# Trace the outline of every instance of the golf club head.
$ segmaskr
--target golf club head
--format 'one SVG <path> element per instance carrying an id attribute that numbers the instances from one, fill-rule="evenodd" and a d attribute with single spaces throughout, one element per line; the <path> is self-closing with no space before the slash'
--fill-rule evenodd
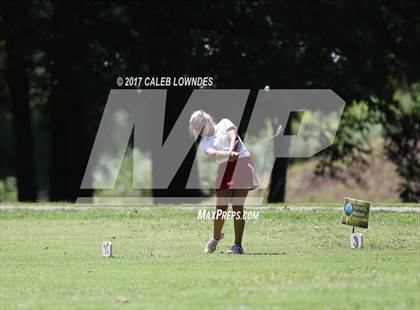
<path id="1" fill-rule="evenodd" d="M 278 136 L 281 132 L 283 128 L 284 127 L 280 124 L 277 128 L 277 129 L 274 136 Z"/>

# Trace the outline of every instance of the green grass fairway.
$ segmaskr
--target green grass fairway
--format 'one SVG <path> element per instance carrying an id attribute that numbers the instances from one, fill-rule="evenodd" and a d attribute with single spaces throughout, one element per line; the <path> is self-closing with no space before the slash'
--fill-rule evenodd
<path id="1" fill-rule="evenodd" d="M 160 208 L 98 209 L 83 211 L 64 211 L 0 210 L 0 309 L 65 309 L 216 308 L 365 309 L 420 309 L 420 213 L 371 212 L 369 230 L 358 229 L 365 236 L 365 248 L 353 251 L 348 245 L 351 228 L 340 224 L 340 212 L 329 210 L 304 212 L 267 210 L 261 211 L 259 221 L 247 222 L 244 245 L 247 256 L 229 256 L 223 253 L 233 242 L 233 224 L 229 221 L 224 229 L 225 237 L 214 255 L 203 255 L 203 248 L 211 234 L 212 222 L 197 220 L 197 210 L 181 210 L 168 207 Z M 103 240 L 112 240 L 114 248 L 114 257 L 110 259 L 101 257 L 101 244 Z"/>

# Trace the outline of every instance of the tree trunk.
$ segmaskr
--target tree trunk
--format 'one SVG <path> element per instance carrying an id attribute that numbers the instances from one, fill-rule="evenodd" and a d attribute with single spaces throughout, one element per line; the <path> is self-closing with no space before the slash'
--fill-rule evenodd
<path id="1" fill-rule="evenodd" d="M 80 13 L 76 7 L 70 3 L 62 2 L 56 2 L 54 14 L 54 35 L 50 52 L 50 58 L 52 62 L 51 71 L 52 88 L 49 100 L 50 116 L 50 145 L 51 158 L 50 165 L 50 200 L 57 201 L 75 201 L 81 193 L 80 188 L 81 182 L 88 157 L 86 142 L 86 131 L 81 84 L 84 57 L 86 51 L 83 36 L 83 21 L 80 17 Z"/>
<path id="2" fill-rule="evenodd" d="M 268 198 L 269 203 L 281 202 L 285 202 L 286 186 L 286 180 L 288 164 L 288 158 L 278 158 L 275 162 L 272 170 L 270 188 Z"/>
<path id="3" fill-rule="evenodd" d="M 277 158 L 274 163 L 271 175 L 271 180 L 268 198 L 268 203 L 284 202 L 286 194 L 286 185 L 287 171 L 289 162 L 289 158 Z M 291 131 L 292 115 L 291 115 L 286 125 L 284 132 L 285 135 L 290 135 Z M 280 147 L 276 139 L 274 139 L 274 150 Z M 285 146 L 289 149 L 289 145 Z M 282 147 L 285 147 L 284 144 Z"/>
<path id="4" fill-rule="evenodd" d="M 7 74 L 11 103 L 12 120 L 14 133 L 14 162 L 17 179 L 18 201 L 37 201 L 37 191 L 35 170 L 34 149 L 32 126 L 32 120 L 29 95 L 30 83 L 28 75 L 30 70 L 30 54 L 27 44 L 27 31 L 25 31 L 29 23 L 29 19 L 24 9 L 23 12 L 18 5 L 8 1 L 4 6 L 5 30 L 7 58 Z"/>

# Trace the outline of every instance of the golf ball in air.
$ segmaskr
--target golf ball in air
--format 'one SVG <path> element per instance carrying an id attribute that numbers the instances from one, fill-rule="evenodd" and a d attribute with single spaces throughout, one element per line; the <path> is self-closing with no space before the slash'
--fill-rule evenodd
<path id="1" fill-rule="evenodd" d="M 352 206 L 349 202 L 345 207 L 345 214 L 348 216 L 350 216 L 352 212 Z"/>
<path id="2" fill-rule="evenodd" d="M 264 89 L 267 93 L 270 89 L 270 88 L 267 84 Z"/>

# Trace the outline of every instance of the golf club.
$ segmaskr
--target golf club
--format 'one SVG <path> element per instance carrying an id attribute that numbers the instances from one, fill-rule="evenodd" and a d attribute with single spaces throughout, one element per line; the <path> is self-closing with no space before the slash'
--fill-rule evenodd
<path id="1" fill-rule="evenodd" d="M 251 148 L 255 146 L 268 141 L 275 138 L 276 137 L 280 134 L 283 128 L 284 127 L 280 124 L 277 128 L 277 129 L 274 135 L 268 138 L 264 139 L 263 139 L 252 145 L 246 149 L 238 153 L 238 155 L 240 155 L 248 150 L 248 148 Z"/>

